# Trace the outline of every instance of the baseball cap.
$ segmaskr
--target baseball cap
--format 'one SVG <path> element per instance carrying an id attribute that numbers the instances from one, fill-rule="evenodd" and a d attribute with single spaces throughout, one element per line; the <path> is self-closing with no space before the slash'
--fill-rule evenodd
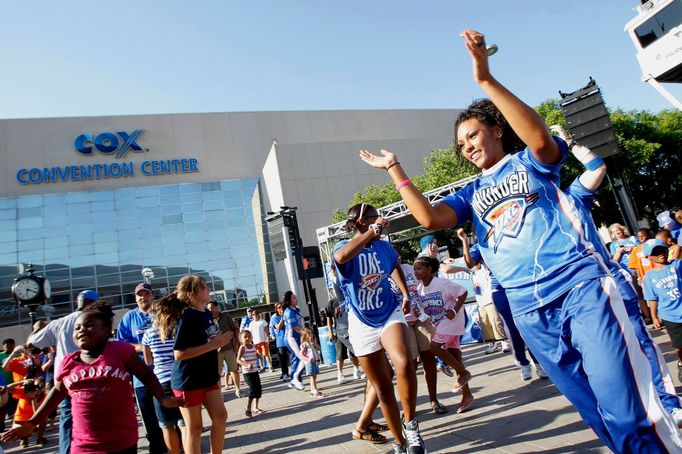
<path id="1" fill-rule="evenodd" d="M 97 292 L 93 290 L 85 290 L 81 292 L 80 292 L 77 298 L 77 301 L 80 302 L 88 300 L 95 301 L 99 300 L 99 296 Z"/>
<path id="2" fill-rule="evenodd" d="M 421 238 L 419 243 L 422 250 L 426 249 L 427 246 L 435 241 L 435 236 L 430 234 Z"/>
<path id="3" fill-rule="evenodd" d="M 152 286 L 148 283 L 144 282 L 146 283 L 141 283 L 136 286 L 135 291 L 135 295 L 136 295 L 141 291 L 147 291 L 153 294 L 153 290 Z"/>
<path id="4" fill-rule="evenodd" d="M 652 255 L 653 250 L 657 247 L 664 247 L 667 251 L 667 246 L 662 240 L 658 239 L 651 239 L 643 243 L 642 250 L 645 256 L 649 256 Z"/>

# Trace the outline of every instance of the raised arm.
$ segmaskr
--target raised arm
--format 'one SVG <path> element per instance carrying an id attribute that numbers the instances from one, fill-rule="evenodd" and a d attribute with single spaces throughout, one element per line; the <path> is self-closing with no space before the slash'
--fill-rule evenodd
<path id="1" fill-rule="evenodd" d="M 479 262 L 475 261 L 471 255 L 468 237 L 462 228 L 457 230 L 457 234 L 458 238 L 462 241 L 463 247 L 463 257 L 466 265 L 470 268 L 474 268 Z"/>
<path id="2" fill-rule="evenodd" d="M 567 142 L 570 152 L 582 163 L 586 170 L 580 175 L 579 180 L 581 185 L 591 192 L 595 192 L 601 184 L 606 173 L 606 166 L 603 160 L 588 148 L 575 142 L 571 136 L 564 128 L 559 125 L 552 125 L 549 129 Z"/>
<path id="3" fill-rule="evenodd" d="M 484 35 L 474 30 L 465 30 L 459 35 L 464 38 L 466 48 L 472 59 L 474 81 L 479 85 L 486 95 L 500 111 L 516 134 L 529 148 L 535 159 L 544 164 L 553 164 L 558 162 L 561 157 L 560 150 L 539 114 L 533 109 L 522 101 L 493 77 L 490 71 Z"/>
<path id="4" fill-rule="evenodd" d="M 421 225 L 430 230 L 436 230 L 446 228 L 451 228 L 457 226 L 457 216 L 451 208 L 444 204 L 439 204 L 433 207 L 424 196 L 410 181 L 407 175 L 399 163 L 395 154 L 381 148 L 381 156 L 372 153 L 367 150 L 361 150 L 359 155 L 362 160 L 369 165 L 376 168 L 387 170 L 389 176 L 392 180 L 406 205 L 414 217 Z"/>

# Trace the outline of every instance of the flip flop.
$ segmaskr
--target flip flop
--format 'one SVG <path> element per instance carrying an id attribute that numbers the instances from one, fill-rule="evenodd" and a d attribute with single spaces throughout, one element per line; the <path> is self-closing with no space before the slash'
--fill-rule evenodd
<path id="1" fill-rule="evenodd" d="M 469 410 L 472 406 L 475 400 L 473 397 L 471 400 L 460 405 L 457 410 L 456 413 L 459 414 L 463 413 Z"/>
<path id="2" fill-rule="evenodd" d="M 384 424 L 380 424 L 373 421 L 368 425 L 368 430 L 370 430 L 376 432 L 384 432 L 389 430 L 389 426 L 388 426 Z"/>
<path id="3" fill-rule="evenodd" d="M 472 377 L 472 375 L 470 372 L 466 371 L 467 376 L 466 374 L 462 384 L 452 387 L 452 392 L 457 392 L 461 390 L 466 384 L 468 384 Z"/>
<path id="4" fill-rule="evenodd" d="M 356 428 L 352 430 L 352 438 L 355 440 L 359 440 L 368 441 L 374 444 L 383 444 L 387 442 L 387 438 L 384 436 L 368 428 L 363 432 L 362 432 Z"/>
<path id="5" fill-rule="evenodd" d="M 247 409 L 246 411 L 245 409 L 245 415 L 250 418 L 252 417 L 252 413 L 251 411 Z"/>

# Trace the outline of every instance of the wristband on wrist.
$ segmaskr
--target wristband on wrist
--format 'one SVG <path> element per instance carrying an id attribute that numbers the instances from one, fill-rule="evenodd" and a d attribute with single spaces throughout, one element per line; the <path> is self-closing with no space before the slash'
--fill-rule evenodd
<path id="1" fill-rule="evenodd" d="M 598 156 L 584 164 L 586 169 L 592 171 L 597 169 L 603 165 L 604 163 L 603 159 Z"/>
<path id="2" fill-rule="evenodd" d="M 396 191 L 399 191 L 404 187 L 412 183 L 410 179 L 408 178 L 401 182 L 396 185 Z"/>
<path id="3" fill-rule="evenodd" d="M 370 225 L 369 228 L 373 230 L 376 235 L 380 235 L 383 229 L 383 225 L 378 223 L 374 223 Z"/>
<path id="4" fill-rule="evenodd" d="M 397 161 L 393 163 L 388 166 L 387 166 L 385 170 L 387 171 L 392 167 L 396 165 L 398 165 L 401 163 Z"/>

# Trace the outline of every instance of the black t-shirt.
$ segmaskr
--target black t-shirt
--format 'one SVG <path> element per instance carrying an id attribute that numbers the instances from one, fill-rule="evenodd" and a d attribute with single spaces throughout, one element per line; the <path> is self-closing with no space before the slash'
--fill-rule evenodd
<path id="1" fill-rule="evenodd" d="M 335 320 L 337 335 L 341 335 L 345 337 L 348 332 L 348 307 L 345 303 L 340 303 L 336 298 L 332 298 L 329 302 L 325 310 L 327 318 L 334 318 Z"/>
<path id="2" fill-rule="evenodd" d="M 182 391 L 194 390 L 216 385 L 219 379 L 218 362 L 218 354 L 216 349 L 196 357 L 185 360 L 173 362 L 171 381 L 172 389 Z M 174 350 L 181 350 L 206 344 L 210 338 L 218 333 L 218 329 L 209 310 L 202 312 L 190 307 L 183 314 L 177 324 L 175 334 Z"/>

